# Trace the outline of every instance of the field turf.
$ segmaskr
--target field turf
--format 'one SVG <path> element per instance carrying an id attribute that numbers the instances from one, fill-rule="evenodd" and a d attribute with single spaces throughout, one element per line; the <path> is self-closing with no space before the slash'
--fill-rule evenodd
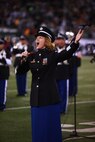
<path id="1" fill-rule="evenodd" d="M 69 104 L 67 113 L 65 115 L 61 114 L 61 119 L 62 131 L 63 141 L 74 142 L 94 142 L 95 140 L 95 63 L 92 64 L 88 61 L 92 58 L 90 57 L 83 57 L 82 60 L 82 64 L 80 68 L 78 70 L 78 93 L 76 97 L 77 100 L 76 105 L 76 131 L 75 130 L 75 122 L 74 115 L 75 117 L 74 108 L 74 98 L 69 98 Z M 31 130 L 30 109 L 30 95 L 29 95 L 31 83 L 31 75 L 29 71 L 28 76 L 28 89 L 27 96 L 25 97 L 17 97 L 16 84 L 15 79 L 14 70 L 15 69 L 11 68 L 11 74 L 10 78 L 8 82 L 7 101 L 6 110 L 2 112 L 0 112 L 0 142 L 31 142 Z M 77 135 L 75 138 L 75 133 L 73 133 L 77 131 Z M 73 124 L 73 127 L 69 127 L 72 126 Z M 44 122 L 44 117 L 43 120 Z"/>

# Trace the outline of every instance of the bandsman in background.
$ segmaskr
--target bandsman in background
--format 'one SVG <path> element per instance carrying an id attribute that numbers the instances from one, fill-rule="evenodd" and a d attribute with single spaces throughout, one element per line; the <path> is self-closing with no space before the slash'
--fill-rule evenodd
<path id="1" fill-rule="evenodd" d="M 6 100 L 7 86 L 7 81 L 9 78 L 10 73 L 9 68 L 9 67 L 11 64 L 11 56 L 9 51 L 5 49 L 5 44 L 4 40 L 0 39 L 0 110 L 2 110 L 3 111 L 6 107 Z"/>
<path id="2" fill-rule="evenodd" d="M 77 94 L 78 92 L 78 69 L 81 65 L 81 61 L 82 55 L 80 49 L 78 49 L 73 55 L 72 57 L 69 61 L 70 66 L 71 70 L 71 74 L 69 82 L 69 96 L 73 96 Z"/>
<path id="3" fill-rule="evenodd" d="M 28 51 L 28 41 L 27 41 L 25 36 L 21 35 L 19 41 L 18 42 L 14 44 L 12 54 L 13 52 L 14 64 L 16 78 L 17 92 L 17 96 L 25 96 L 27 92 L 27 73 L 25 72 L 25 68 L 22 67 L 20 63 L 20 67 L 19 64 L 22 58 L 21 55 L 22 52 L 27 51 Z"/>
<path id="4" fill-rule="evenodd" d="M 68 61 L 70 66 L 70 72 L 69 87 L 69 96 L 73 96 L 77 94 L 78 92 L 78 67 L 82 66 L 81 65 L 81 61 L 82 55 L 80 46 L 80 44 L 78 49 L 72 56 Z M 66 32 L 66 36 L 68 37 L 67 44 L 68 46 L 72 41 L 73 43 L 74 37 L 75 39 L 75 34 L 74 33 L 70 31 L 71 32 Z"/>
<path id="5" fill-rule="evenodd" d="M 70 66 L 68 62 L 68 60 L 64 60 L 66 61 L 59 62 L 57 65 L 56 72 L 56 77 L 58 89 L 61 99 L 60 108 L 60 112 L 65 114 L 67 111 L 68 102 L 69 90 L 69 86 L 70 70 Z M 64 51 L 65 53 L 66 49 L 66 44 L 67 36 L 64 34 L 59 33 L 57 37 L 56 38 L 55 43 L 56 47 L 56 51 L 59 53 L 62 51 Z"/>
<path id="6" fill-rule="evenodd" d="M 11 36 L 10 35 L 6 35 L 4 38 L 5 44 L 5 49 L 9 51 L 10 52 L 11 52 L 13 44 L 12 43 Z"/>

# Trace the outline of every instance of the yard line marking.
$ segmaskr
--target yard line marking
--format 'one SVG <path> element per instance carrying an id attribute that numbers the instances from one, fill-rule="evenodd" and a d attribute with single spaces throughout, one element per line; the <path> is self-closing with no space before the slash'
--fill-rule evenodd
<path id="1" fill-rule="evenodd" d="M 91 103 L 95 103 L 95 101 L 80 101 L 82 102 L 78 101 L 80 102 L 76 102 L 76 104 L 82 104 Z M 74 104 L 74 102 L 70 103 L 68 104 Z"/>
<path id="2" fill-rule="evenodd" d="M 90 133 L 95 132 L 95 127 L 91 128 L 87 128 L 77 129 L 78 132 L 83 132 L 81 133 L 89 132 Z M 72 129 L 68 129 L 62 128 L 62 130 L 61 128 L 62 132 L 72 132 L 74 130 Z"/>
<path id="3" fill-rule="evenodd" d="M 72 138 L 68 138 L 64 139 L 64 142 L 66 141 L 78 139 L 82 139 L 84 137 L 70 137 Z"/>
<path id="4" fill-rule="evenodd" d="M 75 126 L 71 124 L 62 124 L 61 122 L 61 128 L 71 128 Z"/>
<path id="5" fill-rule="evenodd" d="M 90 121 L 92 122 L 88 122 L 78 123 L 81 125 L 86 125 L 95 126 L 95 121 Z"/>
<path id="6" fill-rule="evenodd" d="M 95 135 L 91 135 L 89 136 L 85 136 L 88 137 L 93 137 L 91 138 L 95 137 Z"/>
<path id="7" fill-rule="evenodd" d="M 25 106 L 23 107 L 16 107 L 10 108 L 6 108 L 6 110 L 14 110 L 27 109 L 31 107 L 29 106 Z"/>
<path id="8" fill-rule="evenodd" d="M 95 135 L 91 135 L 87 136 L 83 136 L 73 137 L 66 138 L 65 137 L 64 142 L 67 141 L 75 139 L 79 139 L 88 138 L 93 138 L 94 140 L 95 136 Z"/>
<path id="9" fill-rule="evenodd" d="M 17 89 L 13 89 L 11 90 L 7 90 L 7 92 L 17 92 Z M 30 91 L 30 89 L 27 89 L 27 91 Z"/>
<path id="10" fill-rule="evenodd" d="M 29 106 L 25 106 L 21 107 L 18 107 L 6 108 L 6 110 L 14 110 L 27 109 L 31 107 Z M 82 104 L 91 103 L 95 103 L 95 101 L 84 101 L 82 102 L 75 102 L 78 104 Z M 68 103 L 71 104 L 75 104 L 73 103 Z"/>

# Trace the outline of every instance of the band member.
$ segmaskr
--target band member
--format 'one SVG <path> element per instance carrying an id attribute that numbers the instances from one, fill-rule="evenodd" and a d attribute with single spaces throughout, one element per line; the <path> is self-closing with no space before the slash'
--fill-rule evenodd
<path id="1" fill-rule="evenodd" d="M 79 47 L 77 51 L 74 53 L 73 53 L 72 57 L 68 60 L 70 67 L 70 71 L 69 86 L 69 96 L 73 96 L 77 94 L 78 90 L 78 67 L 82 66 L 81 65 L 81 60 L 82 56 L 81 52 L 81 48 Z M 67 42 L 66 42 L 68 45 L 73 41 L 75 36 L 73 32 L 66 32 L 66 34 L 68 38 Z"/>
<path id="2" fill-rule="evenodd" d="M 13 52 L 12 52 L 15 57 L 13 58 L 15 58 L 14 61 L 14 65 L 16 77 L 17 91 L 17 96 L 25 96 L 27 92 L 27 73 L 25 72 L 25 68 L 24 68 L 20 65 L 19 67 L 19 64 L 21 60 L 21 53 L 25 51 L 28 51 L 28 46 L 27 41 L 25 37 L 26 36 L 21 35 L 23 36 L 20 36 L 20 38 L 18 42 L 13 46 Z"/>
<path id="3" fill-rule="evenodd" d="M 56 76 L 57 84 L 59 92 L 61 99 L 60 108 L 60 112 L 65 114 L 67 111 L 68 102 L 69 90 L 69 86 L 70 70 L 70 66 L 68 62 L 68 60 L 64 60 L 66 61 L 59 62 L 57 65 L 56 72 Z M 64 51 L 65 53 L 66 49 L 66 39 L 67 39 L 66 35 L 59 33 L 57 37 L 56 38 L 55 43 L 57 52 L 60 53 L 62 51 Z"/>
<path id="4" fill-rule="evenodd" d="M 26 60 L 20 62 L 24 65 L 25 62 L 27 62 L 32 73 L 32 77 L 31 94 L 30 101 L 31 107 L 31 111 L 32 131 L 32 142 L 62 142 L 61 124 L 60 119 L 60 97 L 56 83 L 56 75 L 55 77 L 57 63 L 60 62 L 61 62 L 71 57 L 73 53 L 77 50 L 79 44 L 78 43 L 78 42 L 83 34 L 83 30 L 82 32 L 79 31 L 75 38 L 74 42 L 72 42 L 70 46 L 66 48 L 66 52 L 62 51 L 60 53 L 56 52 L 55 51 L 54 46 L 51 44 L 54 42 L 55 38 L 51 30 L 46 27 L 40 27 L 40 28 L 37 33 L 35 43 L 36 41 L 36 47 L 37 51 L 33 53 L 23 52 L 21 55 L 26 57 Z"/>
<path id="5" fill-rule="evenodd" d="M 69 62 L 71 70 L 71 75 L 69 81 L 69 96 L 73 96 L 77 94 L 78 92 L 78 69 L 81 65 L 81 61 L 82 55 L 80 50 L 78 50 L 73 54 L 72 58 L 70 58 Z"/>
<path id="6" fill-rule="evenodd" d="M 4 40 L 0 39 L 0 110 L 2 110 L 3 111 L 6 107 L 6 100 L 7 86 L 7 81 L 9 78 L 9 67 L 11 64 L 11 57 L 10 52 L 7 51 L 9 50 L 5 50 L 4 43 L 5 45 Z"/>

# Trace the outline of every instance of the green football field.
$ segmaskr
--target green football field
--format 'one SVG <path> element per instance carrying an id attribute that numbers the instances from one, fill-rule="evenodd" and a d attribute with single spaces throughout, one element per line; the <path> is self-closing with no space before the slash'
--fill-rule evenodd
<path id="1" fill-rule="evenodd" d="M 62 133 L 63 141 L 74 142 L 94 142 L 95 140 L 95 63 L 92 64 L 88 61 L 92 58 L 90 57 L 83 57 L 82 60 L 82 64 L 78 71 L 78 93 L 76 97 L 76 123 L 75 122 L 74 99 L 73 97 L 69 99 L 69 104 L 67 114 L 61 116 Z M 7 101 L 7 107 L 5 111 L 1 112 L 0 113 L 0 142 L 32 142 L 31 139 L 31 129 L 30 110 L 29 101 L 30 98 L 29 91 L 30 93 L 31 75 L 29 71 L 28 76 L 27 82 L 28 82 L 27 88 L 28 90 L 26 97 L 17 97 L 16 84 L 15 79 L 14 70 L 15 69 L 11 68 L 11 74 L 10 78 L 8 82 Z M 77 135 L 75 138 L 75 133 L 74 133 L 75 131 Z M 76 124 L 76 131 L 75 130 L 75 124 Z M 44 117 L 43 120 L 44 122 Z"/>

